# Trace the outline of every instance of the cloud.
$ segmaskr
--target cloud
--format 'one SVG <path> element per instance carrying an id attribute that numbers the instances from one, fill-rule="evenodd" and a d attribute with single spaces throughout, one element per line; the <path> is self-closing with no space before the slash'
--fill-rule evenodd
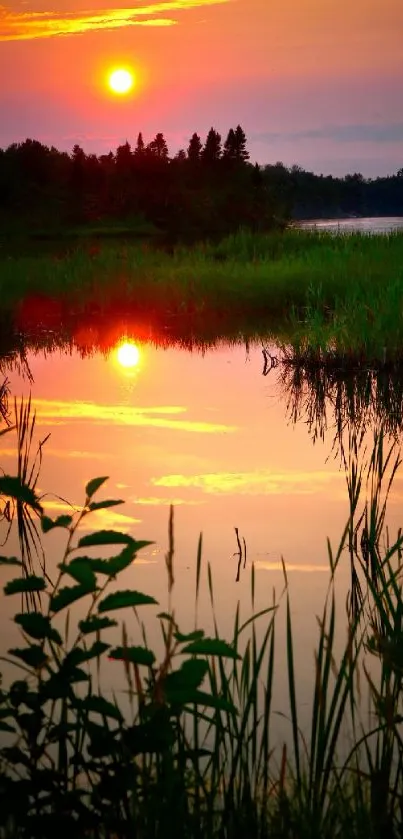
<path id="1" fill-rule="evenodd" d="M 328 125 L 322 127 L 291 132 L 263 132 L 253 136 L 253 141 L 268 143 L 305 141 L 303 140 L 330 140 L 337 143 L 399 143 L 403 141 L 403 122 L 399 123 Z"/>
<path id="2" fill-rule="evenodd" d="M 340 472 L 326 472 L 274 473 L 269 470 L 257 470 L 253 472 L 230 472 L 203 474 L 188 476 L 177 474 L 169 475 L 153 479 L 152 483 L 156 486 L 180 488 L 198 488 L 209 494 L 278 494 L 311 494 L 323 491 L 325 485 L 336 479 L 344 478 Z"/>
<path id="3" fill-rule="evenodd" d="M 73 421 L 90 422 L 94 424 L 105 424 L 119 426 L 133 426 L 159 428 L 200 433 L 218 433 L 235 431 L 237 427 L 200 421 L 183 419 L 171 419 L 170 416 L 186 413 L 187 408 L 175 406 L 168 406 L 144 408 L 119 405 L 102 405 L 93 402 L 50 400 L 38 398 L 35 402 L 36 416 L 38 425 L 47 426 Z"/>
<path id="4" fill-rule="evenodd" d="M 15 11 L 4 6 L 0 6 L 0 41 L 23 40 L 28 40 L 52 37 L 63 35 L 75 35 L 98 30 L 112 30 L 136 26 L 148 26 L 163 27 L 175 25 L 177 21 L 172 18 L 164 16 L 168 13 L 185 11 L 194 8 L 229 2 L 229 0 L 165 0 L 158 2 L 128 8 L 62 12 L 52 11 L 31 11 L 23 12 Z"/>
<path id="5" fill-rule="evenodd" d="M 178 498 L 145 497 L 143 498 L 135 498 L 131 499 L 134 503 L 139 505 L 156 506 L 170 506 L 171 504 L 174 506 L 184 505 L 191 506 L 198 506 L 202 502 L 194 500 Z"/>

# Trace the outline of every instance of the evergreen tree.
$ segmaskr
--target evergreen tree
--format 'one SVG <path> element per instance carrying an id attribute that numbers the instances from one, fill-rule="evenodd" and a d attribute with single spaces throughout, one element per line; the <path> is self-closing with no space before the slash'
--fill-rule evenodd
<path id="1" fill-rule="evenodd" d="M 121 174 L 126 175 L 130 173 L 132 166 L 132 159 L 133 157 L 130 144 L 126 140 L 126 143 L 118 147 L 116 151 L 116 165 L 117 171 Z"/>
<path id="2" fill-rule="evenodd" d="M 192 136 L 189 142 L 187 153 L 188 158 L 191 163 L 197 163 L 201 160 L 202 147 L 202 143 L 199 135 L 195 132 Z"/>
<path id="3" fill-rule="evenodd" d="M 237 159 L 237 143 L 235 131 L 230 127 L 226 140 L 224 144 L 223 157 L 224 159 L 233 161 Z"/>
<path id="4" fill-rule="evenodd" d="M 138 135 L 136 146 L 134 153 L 135 157 L 142 157 L 144 154 L 145 150 L 145 146 L 143 138 L 141 131 Z"/>
<path id="5" fill-rule="evenodd" d="M 247 143 L 245 133 L 239 124 L 235 131 L 235 137 L 234 135 L 235 143 L 234 145 L 235 149 L 235 156 L 237 161 L 244 163 L 248 161 L 250 156 L 246 147 Z"/>
<path id="6" fill-rule="evenodd" d="M 147 149 L 151 154 L 161 160 L 168 160 L 168 148 L 163 133 L 159 132 L 154 139 L 148 144 Z"/>
<path id="7" fill-rule="evenodd" d="M 215 164 L 221 157 L 222 150 L 221 147 L 221 135 L 213 128 L 211 128 L 207 136 L 205 144 L 202 151 L 202 161 L 208 164 Z"/>

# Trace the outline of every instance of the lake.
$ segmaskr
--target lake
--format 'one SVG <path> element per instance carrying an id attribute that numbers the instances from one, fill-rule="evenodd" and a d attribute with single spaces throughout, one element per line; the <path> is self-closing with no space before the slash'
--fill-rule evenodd
<path id="1" fill-rule="evenodd" d="M 311 220 L 298 223 L 298 227 L 315 230 L 343 234 L 355 233 L 374 234 L 386 234 L 403 229 L 403 217 L 368 217 L 358 218 L 324 219 Z"/>
<path id="2" fill-rule="evenodd" d="M 382 387 L 368 377 L 362 386 L 336 381 L 336 391 L 303 379 L 292 369 L 282 364 L 277 348 L 257 343 L 186 349 L 167 344 L 158 347 L 151 341 L 131 343 L 123 351 L 124 335 L 109 353 L 92 352 L 89 339 L 67 343 L 52 351 L 29 348 L 22 366 L 3 361 L 2 368 L 14 397 L 31 395 L 36 415 L 36 440 L 50 436 L 44 446 L 39 486 L 47 514 L 53 517 L 83 503 L 85 482 L 98 475 L 110 475 L 102 498 L 123 498 L 125 505 L 93 513 L 93 527 L 116 528 L 154 542 L 125 574 L 126 583 L 157 598 L 162 609 L 167 605 L 165 557 L 168 545 L 168 516 L 171 503 L 175 511 L 175 603 L 180 626 L 189 631 L 194 627 L 195 568 L 199 534 L 203 532 L 203 590 L 199 611 L 199 624 L 209 630 L 213 629 L 206 580 L 206 563 L 211 565 L 221 635 L 231 638 L 236 603 L 240 599 L 243 617 L 250 616 L 250 570 L 253 562 L 256 574 L 256 612 L 271 603 L 274 589 L 279 597 L 284 586 L 282 558 L 286 566 L 290 585 L 300 703 L 307 708 L 312 686 L 314 646 L 317 638 L 317 615 L 321 614 L 329 578 L 327 537 L 336 550 L 349 513 L 346 473 L 341 457 L 340 440 L 347 446 L 349 428 L 361 419 L 369 448 L 373 429 L 383 415 L 393 432 L 400 433 L 399 388 L 388 381 Z M 344 644 L 347 622 L 345 604 L 351 584 L 350 560 L 346 552 L 338 572 L 339 620 L 339 645 Z M 49 576 L 54 577 L 63 546 L 63 533 L 56 531 L 43 537 Z M 397 473 L 388 507 L 388 523 L 393 536 L 401 523 L 402 476 Z M 11 620 L 16 599 L 6 597 L 0 620 L 0 632 L 12 645 L 18 638 Z M 1 466 L 12 475 L 16 460 L 15 442 L 11 434 L 1 437 Z M 285 706 L 286 668 L 280 668 L 276 693 L 278 708 Z M 285 653 L 285 613 L 279 615 L 277 642 L 281 658 Z M 236 527 L 247 548 L 238 579 Z M 139 643 L 139 629 L 135 621 L 127 626 L 132 643 Z M 12 533 L 6 548 L 9 553 L 19 552 L 16 534 Z M 115 670 L 105 676 L 110 687 L 117 688 Z M 334 424 L 341 420 L 346 425 L 338 441 Z M 151 622 L 151 646 L 159 644 Z M 11 575 L 0 568 L 2 585 Z M 143 610 L 146 623 L 153 610 Z M 369 382 L 375 397 L 368 400 Z"/>

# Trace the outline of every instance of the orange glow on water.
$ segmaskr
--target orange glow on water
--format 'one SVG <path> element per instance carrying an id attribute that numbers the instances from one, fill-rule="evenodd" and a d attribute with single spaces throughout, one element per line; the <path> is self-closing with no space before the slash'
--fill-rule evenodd
<path id="1" fill-rule="evenodd" d="M 140 358 L 140 352 L 138 348 L 134 343 L 129 342 L 125 342 L 119 346 L 116 354 L 118 362 L 122 367 L 127 368 L 131 368 L 135 367 L 139 364 Z"/>

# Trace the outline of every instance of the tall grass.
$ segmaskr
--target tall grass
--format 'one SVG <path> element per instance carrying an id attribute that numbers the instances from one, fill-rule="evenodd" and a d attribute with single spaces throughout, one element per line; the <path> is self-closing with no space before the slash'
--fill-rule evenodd
<path id="1" fill-rule="evenodd" d="M 1 261 L 0 288 L 3 310 L 12 313 L 20 327 L 51 323 L 62 326 L 71 315 L 97 314 L 119 309 L 174 329 L 184 323 L 201 337 L 208 320 L 220 334 L 243 330 L 250 335 L 257 331 L 264 334 L 273 329 L 284 330 L 296 345 L 323 353 L 335 352 L 347 360 L 363 357 L 382 362 L 392 361 L 399 355 L 403 330 L 400 302 L 403 279 L 403 235 L 399 233 L 382 236 L 336 236 L 300 230 L 289 230 L 282 233 L 263 235 L 241 232 L 215 245 L 201 244 L 190 249 L 178 248 L 169 253 L 146 244 L 116 247 L 94 244 L 52 257 L 19 257 Z"/>
<path id="2" fill-rule="evenodd" d="M 329 839 L 333 837 L 400 837 L 402 830 L 403 755 L 402 728 L 402 536 L 391 542 L 386 529 L 387 497 L 400 463 L 395 442 L 387 448 L 382 428 L 367 455 L 364 437 L 353 430 L 345 456 L 351 512 L 335 552 L 328 544 L 329 586 L 318 626 L 309 728 L 304 730 L 301 718 L 290 590 L 284 565 L 284 590 L 256 613 L 256 580 L 253 565 L 250 574 L 250 615 L 246 618 L 236 609 L 230 638 L 221 638 L 210 564 L 205 567 L 200 536 L 195 566 L 195 624 L 179 627 L 171 597 L 175 584 L 175 543 L 173 510 L 169 520 L 166 561 L 168 608 L 149 618 L 159 623 L 163 652 L 158 661 L 139 613 L 158 607 L 152 595 L 119 586 L 119 579 L 146 544 L 117 531 L 94 531 L 81 536 L 80 523 L 96 510 L 120 504 L 116 499 L 95 500 L 107 478 L 99 477 L 87 483 L 82 511 L 53 520 L 44 515 L 33 477 L 37 472 L 24 466 L 28 439 L 19 431 L 19 481 L 5 475 L 3 489 L 39 517 L 43 538 L 56 527 L 65 533 L 65 545 L 54 581 L 34 569 L 7 582 L 4 595 L 40 594 L 40 600 L 13 618 L 21 631 L 21 644 L 1 655 L 8 674 L 0 695 L 0 729 L 4 737 L 0 752 L 0 837 L 64 836 L 214 839 L 269 839 Z M 275 749 L 273 696 L 278 668 L 287 668 L 288 706 L 282 710 L 289 723 L 290 737 L 281 750 Z M 362 591 L 348 617 L 342 613 L 336 595 L 337 570 L 349 555 Z M 102 689 L 102 672 L 120 661 L 126 682 L 126 701 L 107 697 Z M 198 624 L 198 606 L 202 586 L 207 586 L 215 629 L 209 638 Z M 285 649 L 279 649 L 276 631 L 279 620 L 285 622 Z M 338 653 L 339 621 L 347 626 L 347 640 Z M 0 558 L 3 565 L 22 569 L 22 558 Z M 365 720 L 364 698 L 369 695 L 372 716 Z M 136 644 L 128 639 L 137 631 Z"/>

